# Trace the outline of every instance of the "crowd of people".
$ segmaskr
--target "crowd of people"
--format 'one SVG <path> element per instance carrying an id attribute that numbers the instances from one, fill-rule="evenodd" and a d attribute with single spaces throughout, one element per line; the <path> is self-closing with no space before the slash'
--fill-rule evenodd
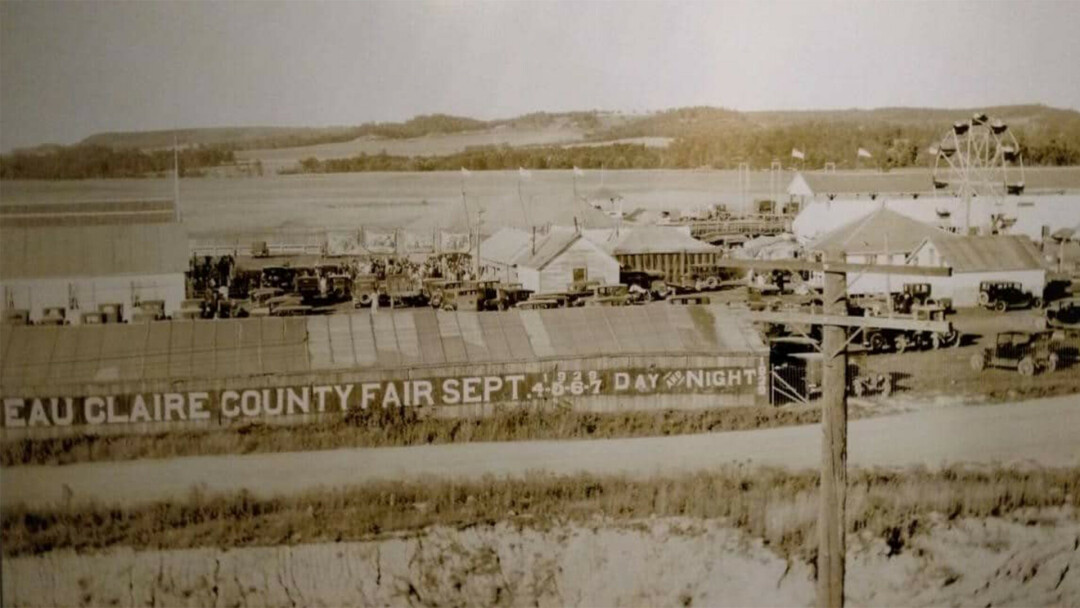
<path id="1" fill-rule="evenodd" d="M 419 281 L 429 278 L 443 278 L 453 280 L 471 280 L 477 278 L 470 254 L 454 254 L 429 255 L 420 263 L 405 257 L 378 257 L 354 259 L 352 263 L 353 275 L 371 275 L 380 280 L 384 280 L 387 276 L 406 275 Z"/>

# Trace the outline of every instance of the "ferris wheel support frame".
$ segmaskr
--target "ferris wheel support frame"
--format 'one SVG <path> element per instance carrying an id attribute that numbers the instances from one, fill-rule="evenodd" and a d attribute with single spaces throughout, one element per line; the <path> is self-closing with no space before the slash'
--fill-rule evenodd
<path id="1" fill-rule="evenodd" d="M 933 180 L 936 188 L 952 185 L 959 176 L 959 196 L 964 202 L 964 232 L 971 233 L 971 222 L 972 200 L 977 197 L 1006 197 L 1010 194 L 1022 192 L 1024 168 L 1016 138 L 1004 123 L 998 120 L 992 120 L 984 114 L 976 113 L 970 120 L 955 123 L 934 148 L 935 161 Z M 1009 181 L 1010 169 L 1019 170 L 1020 180 L 1014 184 Z M 940 171 L 946 167 L 951 179 L 947 181 L 939 180 Z M 1009 164 L 1016 161 L 1015 167 Z"/>

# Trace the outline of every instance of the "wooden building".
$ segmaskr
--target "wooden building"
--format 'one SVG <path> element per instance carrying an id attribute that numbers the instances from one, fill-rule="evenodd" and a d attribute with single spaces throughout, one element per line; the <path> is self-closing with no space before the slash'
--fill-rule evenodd
<path id="1" fill-rule="evenodd" d="M 2 307 L 8 311 L 28 311 L 31 320 L 40 320 L 46 308 L 61 309 L 68 322 L 79 323 L 83 312 L 96 312 L 101 304 L 120 304 L 125 319 L 129 319 L 134 308 L 141 301 L 162 300 L 167 314 L 178 311 L 185 295 L 185 272 L 188 262 L 187 237 L 175 214 L 172 201 L 153 200 L 0 206 L 0 284 L 3 296 Z"/>
<path id="2" fill-rule="evenodd" d="M 254 419 L 296 424 L 342 415 L 355 409 L 412 407 L 429 416 L 473 416 L 490 414 L 495 408 L 568 404 L 581 411 L 618 411 L 666 408 L 694 409 L 768 404 L 768 349 L 750 322 L 723 306 L 600 307 L 475 313 L 412 309 L 310 317 L 232 319 L 61 327 L 19 326 L 0 333 L 0 396 L 6 405 L 0 433 L 4 438 L 111 432 L 158 432 L 183 428 L 217 428 Z"/>
<path id="3" fill-rule="evenodd" d="M 586 230 L 585 234 L 588 239 L 596 243 L 613 256 L 623 270 L 649 270 L 661 272 L 668 283 L 675 283 L 692 274 L 695 267 L 710 264 L 724 251 L 720 248 L 698 240 L 690 236 L 690 226 L 634 226 L 617 229 Z"/>
<path id="4" fill-rule="evenodd" d="M 583 237 L 582 232 L 568 228 L 553 227 L 543 232 L 531 233 L 512 228 L 503 228 L 480 244 L 480 258 L 484 277 L 519 283 L 525 288 L 541 294 L 566 291 L 572 282 L 597 281 L 603 284 L 619 283 L 619 264 L 615 258 L 594 242 Z"/>

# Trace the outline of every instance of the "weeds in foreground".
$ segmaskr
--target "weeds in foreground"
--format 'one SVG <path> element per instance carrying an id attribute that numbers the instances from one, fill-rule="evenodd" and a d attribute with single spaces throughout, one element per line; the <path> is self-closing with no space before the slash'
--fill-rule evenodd
<path id="1" fill-rule="evenodd" d="M 705 410 L 604 413 L 575 412 L 567 408 L 507 408 L 487 417 L 447 419 L 420 416 L 415 409 L 387 410 L 354 410 L 345 417 L 306 424 L 282 425 L 250 423 L 228 428 L 201 430 L 179 430 L 149 434 L 91 435 L 9 440 L 0 444 L 0 466 L 110 461 L 202 455 L 302 451 L 355 447 L 378 447 L 471 442 L 552 439 L 586 439 L 655 436 L 753 429 L 816 423 L 821 419 L 818 408 L 741 407 Z"/>
<path id="2" fill-rule="evenodd" d="M 291 497 L 262 499 L 245 492 L 211 497 L 195 489 L 187 499 L 132 508 L 73 504 L 42 511 L 10 506 L 2 511 L 2 541 L 4 555 L 34 554 L 63 548 L 87 551 L 122 545 L 140 549 L 273 545 L 367 539 L 388 533 L 414 531 L 430 525 L 464 526 L 509 521 L 540 527 L 601 517 L 613 520 L 640 519 L 655 515 L 721 520 L 763 540 L 784 555 L 812 559 L 816 544 L 818 473 L 731 466 L 717 471 L 662 479 L 636 480 L 623 477 L 530 475 L 520 479 L 486 479 L 465 482 L 431 479 L 406 482 L 380 482 L 354 488 L 316 491 Z M 848 529 L 867 532 L 884 539 L 892 552 L 899 552 L 931 512 L 950 518 L 1000 516 L 1023 508 L 1080 507 L 1080 468 L 1039 470 L 971 470 L 956 467 L 943 470 L 853 471 L 849 478 Z"/>

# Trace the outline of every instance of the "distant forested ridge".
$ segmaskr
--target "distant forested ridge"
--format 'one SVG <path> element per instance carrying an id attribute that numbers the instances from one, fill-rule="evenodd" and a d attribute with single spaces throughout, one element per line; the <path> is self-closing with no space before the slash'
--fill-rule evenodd
<path id="1" fill-rule="evenodd" d="M 107 133 L 95 134 L 79 142 L 85 145 L 101 145 L 110 147 L 147 149 L 172 147 L 174 135 L 182 143 L 213 146 L 224 145 L 236 150 L 291 148 L 322 144 L 347 142 L 364 137 L 387 139 L 405 139 L 441 134 L 464 133 L 502 127 L 538 129 L 560 122 L 589 132 L 601 126 L 596 112 L 570 112 L 557 114 L 536 112 L 513 118 L 487 121 L 444 114 L 420 115 L 403 122 L 373 122 L 355 126 L 315 127 L 238 127 Z"/>
<path id="2" fill-rule="evenodd" d="M 394 140 L 496 129 L 534 130 L 552 128 L 578 133 L 594 146 L 486 146 L 442 156 L 397 156 L 367 153 L 345 159 L 319 159 L 315 154 L 281 173 L 320 173 L 378 171 L 488 170 L 565 168 L 652 169 L 736 168 L 743 162 L 755 169 L 768 169 L 772 162 L 818 169 L 831 162 L 841 169 L 856 167 L 884 170 L 933 164 L 928 148 L 941 139 L 955 121 L 966 120 L 976 109 L 1007 122 L 1018 140 L 1026 165 L 1080 165 L 1080 112 L 1037 105 L 1020 105 L 973 109 L 892 108 L 852 110 L 743 112 L 716 107 L 688 107 L 646 114 L 629 114 L 595 111 L 554 113 L 538 112 L 512 118 L 487 121 L 443 114 L 421 115 L 406 121 L 319 128 L 243 127 L 97 134 L 72 147 L 51 146 L 0 156 L 0 179 L 67 179 L 146 176 L 171 170 L 171 148 L 175 136 L 184 147 L 181 163 L 186 175 L 194 176 L 211 167 L 234 164 L 236 151 L 275 148 L 298 148 L 365 138 Z M 662 148 L 616 143 L 620 140 L 643 137 L 668 137 L 672 143 Z M 871 158 L 856 159 L 859 148 L 869 151 Z M 804 153 L 801 162 L 792 158 L 793 148 Z M 251 172 L 261 175 L 261 164 Z"/>
<path id="3" fill-rule="evenodd" d="M 172 150 L 161 150 L 145 152 L 137 149 L 112 148 L 98 145 L 78 145 L 65 147 L 58 146 L 35 152 L 21 152 L 0 156 L 0 179 L 85 179 L 108 178 L 135 178 L 172 171 L 174 166 L 174 155 Z M 201 175 L 202 169 L 236 163 L 232 149 L 216 146 L 188 148 L 179 151 L 181 176 L 193 177 Z"/>
<path id="4" fill-rule="evenodd" d="M 817 169 L 831 162 L 839 168 L 874 168 L 883 170 L 932 164 L 934 159 L 927 149 L 942 138 L 954 121 L 967 119 L 974 111 L 958 110 L 891 108 L 886 109 L 789 112 L 739 112 L 720 108 L 696 107 L 677 109 L 614 121 L 595 113 L 587 139 L 595 143 L 641 137 L 666 137 L 674 140 L 665 148 L 618 144 L 583 147 L 542 146 L 518 148 L 492 146 L 444 156 L 399 157 L 382 154 L 361 154 L 352 158 L 320 160 L 311 156 L 285 172 L 425 171 L 458 169 L 485 170 L 568 168 L 650 169 L 737 168 L 742 162 L 763 170 L 779 159 L 786 167 L 794 164 Z M 1080 112 L 1056 109 L 1038 105 L 991 108 L 986 112 L 1009 123 L 1019 141 L 1025 164 L 1051 166 L 1080 165 Z M 871 152 L 872 158 L 856 159 L 859 147 Z M 797 163 L 790 157 L 795 148 L 806 157 Z"/>

